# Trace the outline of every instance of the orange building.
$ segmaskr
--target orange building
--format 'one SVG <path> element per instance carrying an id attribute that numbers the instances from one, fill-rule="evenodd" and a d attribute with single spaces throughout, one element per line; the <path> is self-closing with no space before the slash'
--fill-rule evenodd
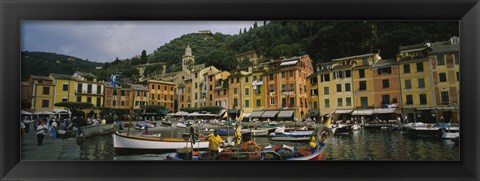
<path id="1" fill-rule="evenodd" d="M 399 70 L 397 61 L 394 59 L 387 59 L 385 60 L 379 59 L 372 65 L 373 77 L 374 106 L 375 110 L 375 114 L 378 112 L 379 116 L 384 115 L 389 115 L 383 119 L 391 120 L 395 120 L 395 112 L 399 114 L 401 113 L 401 109 L 400 99 L 401 97 L 399 79 Z M 391 108 L 389 109 L 378 109 L 380 108 Z"/>
<path id="2" fill-rule="evenodd" d="M 150 105 L 154 105 L 163 106 L 172 112 L 174 111 L 174 103 L 175 87 L 175 83 L 156 80 L 144 80 L 146 81 L 142 81 L 142 85 L 148 88 L 150 95 L 149 97 L 150 101 Z"/>
<path id="3" fill-rule="evenodd" d="M 104 84 L 105 91 L 104 106 L 109 108 L 118 109 L 128 109 L 128 110 L 132 109 L 133 105 L 132 98 L 132 89 L 118 85 L 114 88 L 109 81 Z"/>

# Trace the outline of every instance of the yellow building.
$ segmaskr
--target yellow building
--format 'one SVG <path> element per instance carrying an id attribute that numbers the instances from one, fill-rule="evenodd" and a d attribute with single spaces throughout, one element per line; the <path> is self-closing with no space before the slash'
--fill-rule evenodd
<path id="1" fill-rule="evenodd" d="M 355 110 L 352 114 L 352 116 L 368 116 L 373 114 L 373 109 L 375 105 L 374 79 L 373 71 L 371 66 L 377 61 L 381 59 L 380 55 L 376 53 L 374 54 L 367 54 L 349 57 L 353 62 L 352 72 L 353 74 L 353 85 L 352 89 L 354 96 L 354 104 Z"/>
<path id="2" fill-rule="evenodd" d="M 130 88 L 131 88 L 133 92 L 131 101 L 135 104 L 133 104 L 133 109 L 144 109 L 141 107 L 149 104 L 149 88 L 148 90 L 145 86 L 136 84 L 130 84 Z"/>
<path id="3" fill-rule="evenodd" d="M 420 44 L 400 47 L 400 50 L 397 59 L 400 69 L 400 88 L 402 96 L 402 111 L 405 117 L 406 115 L 409 122 L 415 121 L 428 122 L 436 122 L 436 102 L 434 92 L 434 88 L 432 62 L 433 58 L 429 56 L 428 52 L 431 50 L 431 44 L 427 43 L 428 44 Z"/>
<path id="4" fill-rule="evenodd" d="M 460 61 L 459 52 L 459 37 L 453 37 L 447 41 L 431 43 L 431 51 L 428 53 L 432 60 L 433 77 L 435 100 L 437 103 L 436 107 L 437 113 L 437 117 L 440 122 L 442 117 L 444 122 L 458 122 L 459 117 L 458 112 L 460 103 L 459 82 L 459 65 Z"/>
<path id="5" fill-rule="evenodd" d="M 32 108 L 31 106 L 33 112 L 42 111 L 48 111 L 53 112 L 54 96 L 54 91 L 55 87 L 53 83 L 52 79 L 48 78 L 49 77 L 41 76 L 31 75 L 28 80 L 29 88 L 29 96 L 31 103 Z"/>
<path id="6" fill-rule="evenodd" d="M 215 103 L 216 106 L 220 106 L 226 109 L 228 109 L 228 97 L 229 83 L 228 76 L 230 76 L 230 73 L 227 71 L 223 71 L 218 73 L 214 76 L 215 86 L 215 91 L 214 95 Z"/>
<path id="7" fill-rule="evenodd" d="M 150 101 L 150 105 L 154 105 L 163 106 L 172 112 L 174 111 L 174 101 L 175 87 L 175 83 L 156 80 L 145 80 L 142 82 L 142 86 L 143 85 L 149 89 Z"/>
<path id="8" fill-rule="evenodd" d="M 333 84 L 332 71 L 333 65 L 330 61 L 325 63 L 321 63 L 317 65 L 319 70 L 318 69 L 317 78 L 318 82 L 317 86 L 318 94 L 318 99 L 317 100 L 319 104 L 319 113 L 322 117 L 325 115 L 330 114 L 334 112 L 336 108 L 332 103 L 333 102 L 332 100 L 336 97 L 332 94 L 333 87 L 332 89 Z M 312 99 L 314 98 L 313 96 Z"/>
<path id="9" fill-rule="evenodd" d="M 96 76 L 90 73 L 80 72 L 76 71 L 72 77 L 73 77 L 75 81 L 75 90 L 76 102 L 87 102 L 92 103 L 94 107 L 98 108 L 103 106 L 104 98 L 104 82 L 102 81 L 97 81 L 97 80 Z"/>
<path id="10" fill-rule="evenodd" d="M 308 116 L 313 120 L 320 120 L 319 117 L 320 109 L 319 104 L 320 98 L 319 94 L 318 73 L 318 65 L 317 67 L 317 71 L 307 76 L 307 90 L 308 112 Z"/>
<path id="11" fill-rule="evenodd" d="M 228 91 L 229 101 L 228 100 L 229 107 L 228 114 L 229 118 L 235 119 L 240 116 L 240 112 L 244 107 L 244 101 L 243 97 L 244 93 L 242 93 L 242 88 L 246 88 L 244 87 L 246 86 L 241 84 L 245 84 L 244 76 L 249 74 L 248 72 L 240 70 L 237 70 L 233 72 L 232 71 L 228 78 L 229 80 L 229 93 Z"/>
<path id="12" fill-rule="evenodd" d="M 76 100 L 75 91 L 75 81 L 72 76 L 68 75 L 51 73 L 48 77 L 52 80 L 55 87 L 54 92 L 54 104 L 60 102 L 75 102 Z M 65 110 L 65 109 L 66 108 L 57 106 L 53 106 L 54 111 L 58 111 Z"/>

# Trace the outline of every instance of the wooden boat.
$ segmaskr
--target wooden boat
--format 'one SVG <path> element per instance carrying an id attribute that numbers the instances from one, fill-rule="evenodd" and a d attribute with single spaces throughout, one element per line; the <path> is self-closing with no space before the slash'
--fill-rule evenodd
<path id="1" fill-rule="evenodd" d="M 274 133 L 270 134 L 272 140 L 277 141 L 304 141 L 309 140 L 311 135 L 312 135 L 313 131 L 294 131 L 292 132 L 285 132 L 281 134 L 278 134 Z"/>
<path id="2" fill-rule="evenodd" d="M 174 124 L 172 122 L 166 121 L 161 121 L 162 125 L 167 126 L 171 126 Z"/>
<path id="3" fill-rule="evenodd" d="M 163 138 L 159 137 L 128 135 L 124 133 L 115 132 L 113 135 L 114 148 L 119 149 L 139 149 L 162 150 L 173 150 L 179 148 L 187 147 L 191 147 L 191 143 L 188 139 L 180 138 Z M 209 142 L 205 140 L 199 139 L 201 140 L 197 140 L 193 146 L 194 149 L 204 149 L 208 148 Z"/>
<path id="4" fill-rule="evenodd" d="M 351 124 L 338 124 L 336 127 L 335 135 L 336 134 L 349 134 L 353 132 L 353 129 Z"/>

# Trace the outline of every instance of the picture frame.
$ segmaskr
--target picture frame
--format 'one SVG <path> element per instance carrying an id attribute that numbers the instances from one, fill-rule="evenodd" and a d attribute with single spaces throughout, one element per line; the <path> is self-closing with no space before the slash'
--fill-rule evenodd
<path id="1" fill-rule="evenodd" d="M 2 1 L 0 3 L 1 28 L 0 37 L 1 42 L 0 81 L 1 92 L 0 97 L 0 139 L 0 178 L 6 180 L 145 180 L 149 179 L 162 180 L 476 180 L 480 180 L 479 157 L 479 104 L 479 82 L 480 16 L 480 3 L 476 0 L 462 0 L 454 1 L 448 0 L 426 1 L 417 0 L 367 1 L 355 1 L 343 0 L 333 1 L 293 0 L 284 1 L 265 0 L 257 1 L 212 0 L 148 1 L 118 0 L 114 1 L 102 0 L 81 1 L 75 0 L 53 1 L 42 0 L 34 1 Z M 461 54 L 460 75 L 461 107 L 460 111 L 461 117 L 469 119 L 461 122 L 461 161 L 355 161 L 279 162 L 274 161 L 262 162 L 227 161 L 222 162 L 154 161 L 28 161 L 20 160 L 20 138 L 17 133 L 20 108 L 20 23 L 25 20 L 198 20 L 456 20 L 460 20 Z"/>

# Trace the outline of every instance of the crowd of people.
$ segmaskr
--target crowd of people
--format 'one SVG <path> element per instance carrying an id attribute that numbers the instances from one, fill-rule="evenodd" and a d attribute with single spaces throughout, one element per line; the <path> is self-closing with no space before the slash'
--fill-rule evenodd
<path id="1" fill-rule="evenodd" d="M 35 118 L 24 116 L 20 123 L 21 133 L 22 137 L 30 134 L 30 125 L 33 124 L 32 129 L 36 132 L 37 140 L 37 145 L 39 146 L 43 144 L 44 136 L 49 135 L 53 139 L 57 139 L 57 137 L 62 137 L 60 138 L 65 139 L 68 133 L 72 131 L 73 127 L 75 126 L 73 121 L 69 118 L 45 117 L 37 117 Z"/>

